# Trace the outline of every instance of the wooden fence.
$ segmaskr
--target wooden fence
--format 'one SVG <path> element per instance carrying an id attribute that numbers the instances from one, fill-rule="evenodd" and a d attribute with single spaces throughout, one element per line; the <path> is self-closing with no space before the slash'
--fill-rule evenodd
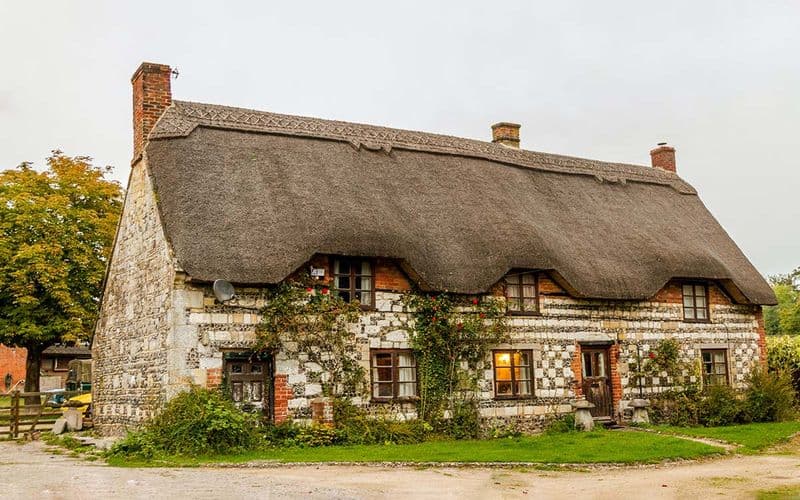
<path id="1" fill-rule="evenodd" d="M 54 394 L 50 392 L 28 392 L 14 391 L 0 398 L 0 438 L 16 439 L 20 436 L 30 432 L 48 430 L 52 429 L 53 423 L 64 414 L 60 406 L 52 404 L 49 400 Z M 87 391 L 74 391 L 61 393 L 66 399 L 85 393 Z"/>

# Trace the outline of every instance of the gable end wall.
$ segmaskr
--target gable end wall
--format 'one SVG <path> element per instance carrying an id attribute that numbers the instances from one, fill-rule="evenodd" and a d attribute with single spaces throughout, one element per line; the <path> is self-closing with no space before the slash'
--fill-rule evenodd
<path id="1" fill-rule="evenodd" d="M 111 260 L 99 319 L 92 348 L 94 364 L 93 396 L 96 428 L 103 434 L 119 434 L 128 426 L 140 423 L 160 408 L 167 397 L 168 377 L 167 373 L 169 336 L 172 329 L 172 307 L 175 273 L 171 254 L 162 227 L 156 204 L 156 198 L 145 162 L 141 160 L 132 170 L 120 224 Z"/>

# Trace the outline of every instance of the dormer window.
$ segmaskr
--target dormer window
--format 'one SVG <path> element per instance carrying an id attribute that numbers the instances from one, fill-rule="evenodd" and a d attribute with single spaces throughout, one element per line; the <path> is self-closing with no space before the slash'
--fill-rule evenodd
<path id="1" fill-rule="evenodd" d="M 709 322 L 708 289 L 706 285 L 701 283 L 687 283 L 682 285 L 682 293 L 684 317 L 684 321 L 691 322 Z"/>
<path id="2" fill-rule="evenodd" d="M 343 258 L 334 258 L 333 272 L 334 288 L 337 294 L 344 300 L 348 302 L 358 300 L 362 306 L 370 307 L 374 307 L 374 274 L 371 260 L 362 258 Z"/>
<path id="3" fill-rule="evenodd" d="M 505 276 L 505 292 L 507 309 L 510 314 L 534 314 L 538 313 L 538 286 L 536 273 L 532 272 L 512 272 Z"/>

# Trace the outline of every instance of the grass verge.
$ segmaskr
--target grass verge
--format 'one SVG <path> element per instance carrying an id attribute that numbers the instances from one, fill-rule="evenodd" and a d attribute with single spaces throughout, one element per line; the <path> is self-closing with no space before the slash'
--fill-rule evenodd
<path id="1" fill-rule="evenodd" d="M 788 422 L 756 423 L 716 427 L 681 427 L 659 426 L 654 429 L 671 434 L 707 438 L 723 441 L 742 446 L 737 451 L 741 453 L 756 453 L 776 444 L 784 442 L 800 431 L 800 421 L 790 421 Z"/>
<path id="2" fill-rule="evenodd" d="M 173 456 L 149 460 L 137 460 L 126 457 L 108 457 L 109 464 L 119 466 L 175 465 L 180 466 L 194 466 L 206 463 L 240 463 L 254 461 L 272 461 L 285 463 L 300 462 L 396 462 L 418 463 L 453 462 L 564 463 L 588 464 L 595 463 L 654 463 L 666 460 L 697 458 L 722 453 L 721 448 L 662 435 L 630 432 L 597 431 L 589 433 L 570 433 L 487 440 L 436 441 L 407 445 L 334 446 L 313 448 L 275 448 L 230 455 L 195 457 Z"/>
<path id="3" fill-rule="evenodd" d="M 757 495 L 757 500 L 800 500 L 800 485 L 798 486 L 786 487 L 768 490 L 759 491 Z"/>

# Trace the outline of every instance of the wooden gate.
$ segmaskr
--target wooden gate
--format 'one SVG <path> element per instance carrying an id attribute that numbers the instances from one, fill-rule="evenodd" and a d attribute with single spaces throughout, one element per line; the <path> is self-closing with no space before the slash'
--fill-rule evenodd
<path id="1" fill-rule="evenodd" d="M 612 417 L 612 398 L 608 347 L 585 347 L 581 346 L 582 362 L 582 390 L 587 400 L 596 406 L 590 412 L 594 418 Z"/>
<path id="2" fill-rule="evenodd" d="M 0 438 L 5 437 L 11 439 L 17 439 L 20 435 L 36 431 L 49 431 L 57 419 L 63 415 L 59 402 L 52 401 L 56 393 L 50 392 L 27 392 L 16 391 L 0 397 Z M 86 393 L 86 391 L 59 392 L 60 399 L 65 400 L 78 395 Z M 84 417 L 84 426 L 91 426 L 91 420 Z"/>

